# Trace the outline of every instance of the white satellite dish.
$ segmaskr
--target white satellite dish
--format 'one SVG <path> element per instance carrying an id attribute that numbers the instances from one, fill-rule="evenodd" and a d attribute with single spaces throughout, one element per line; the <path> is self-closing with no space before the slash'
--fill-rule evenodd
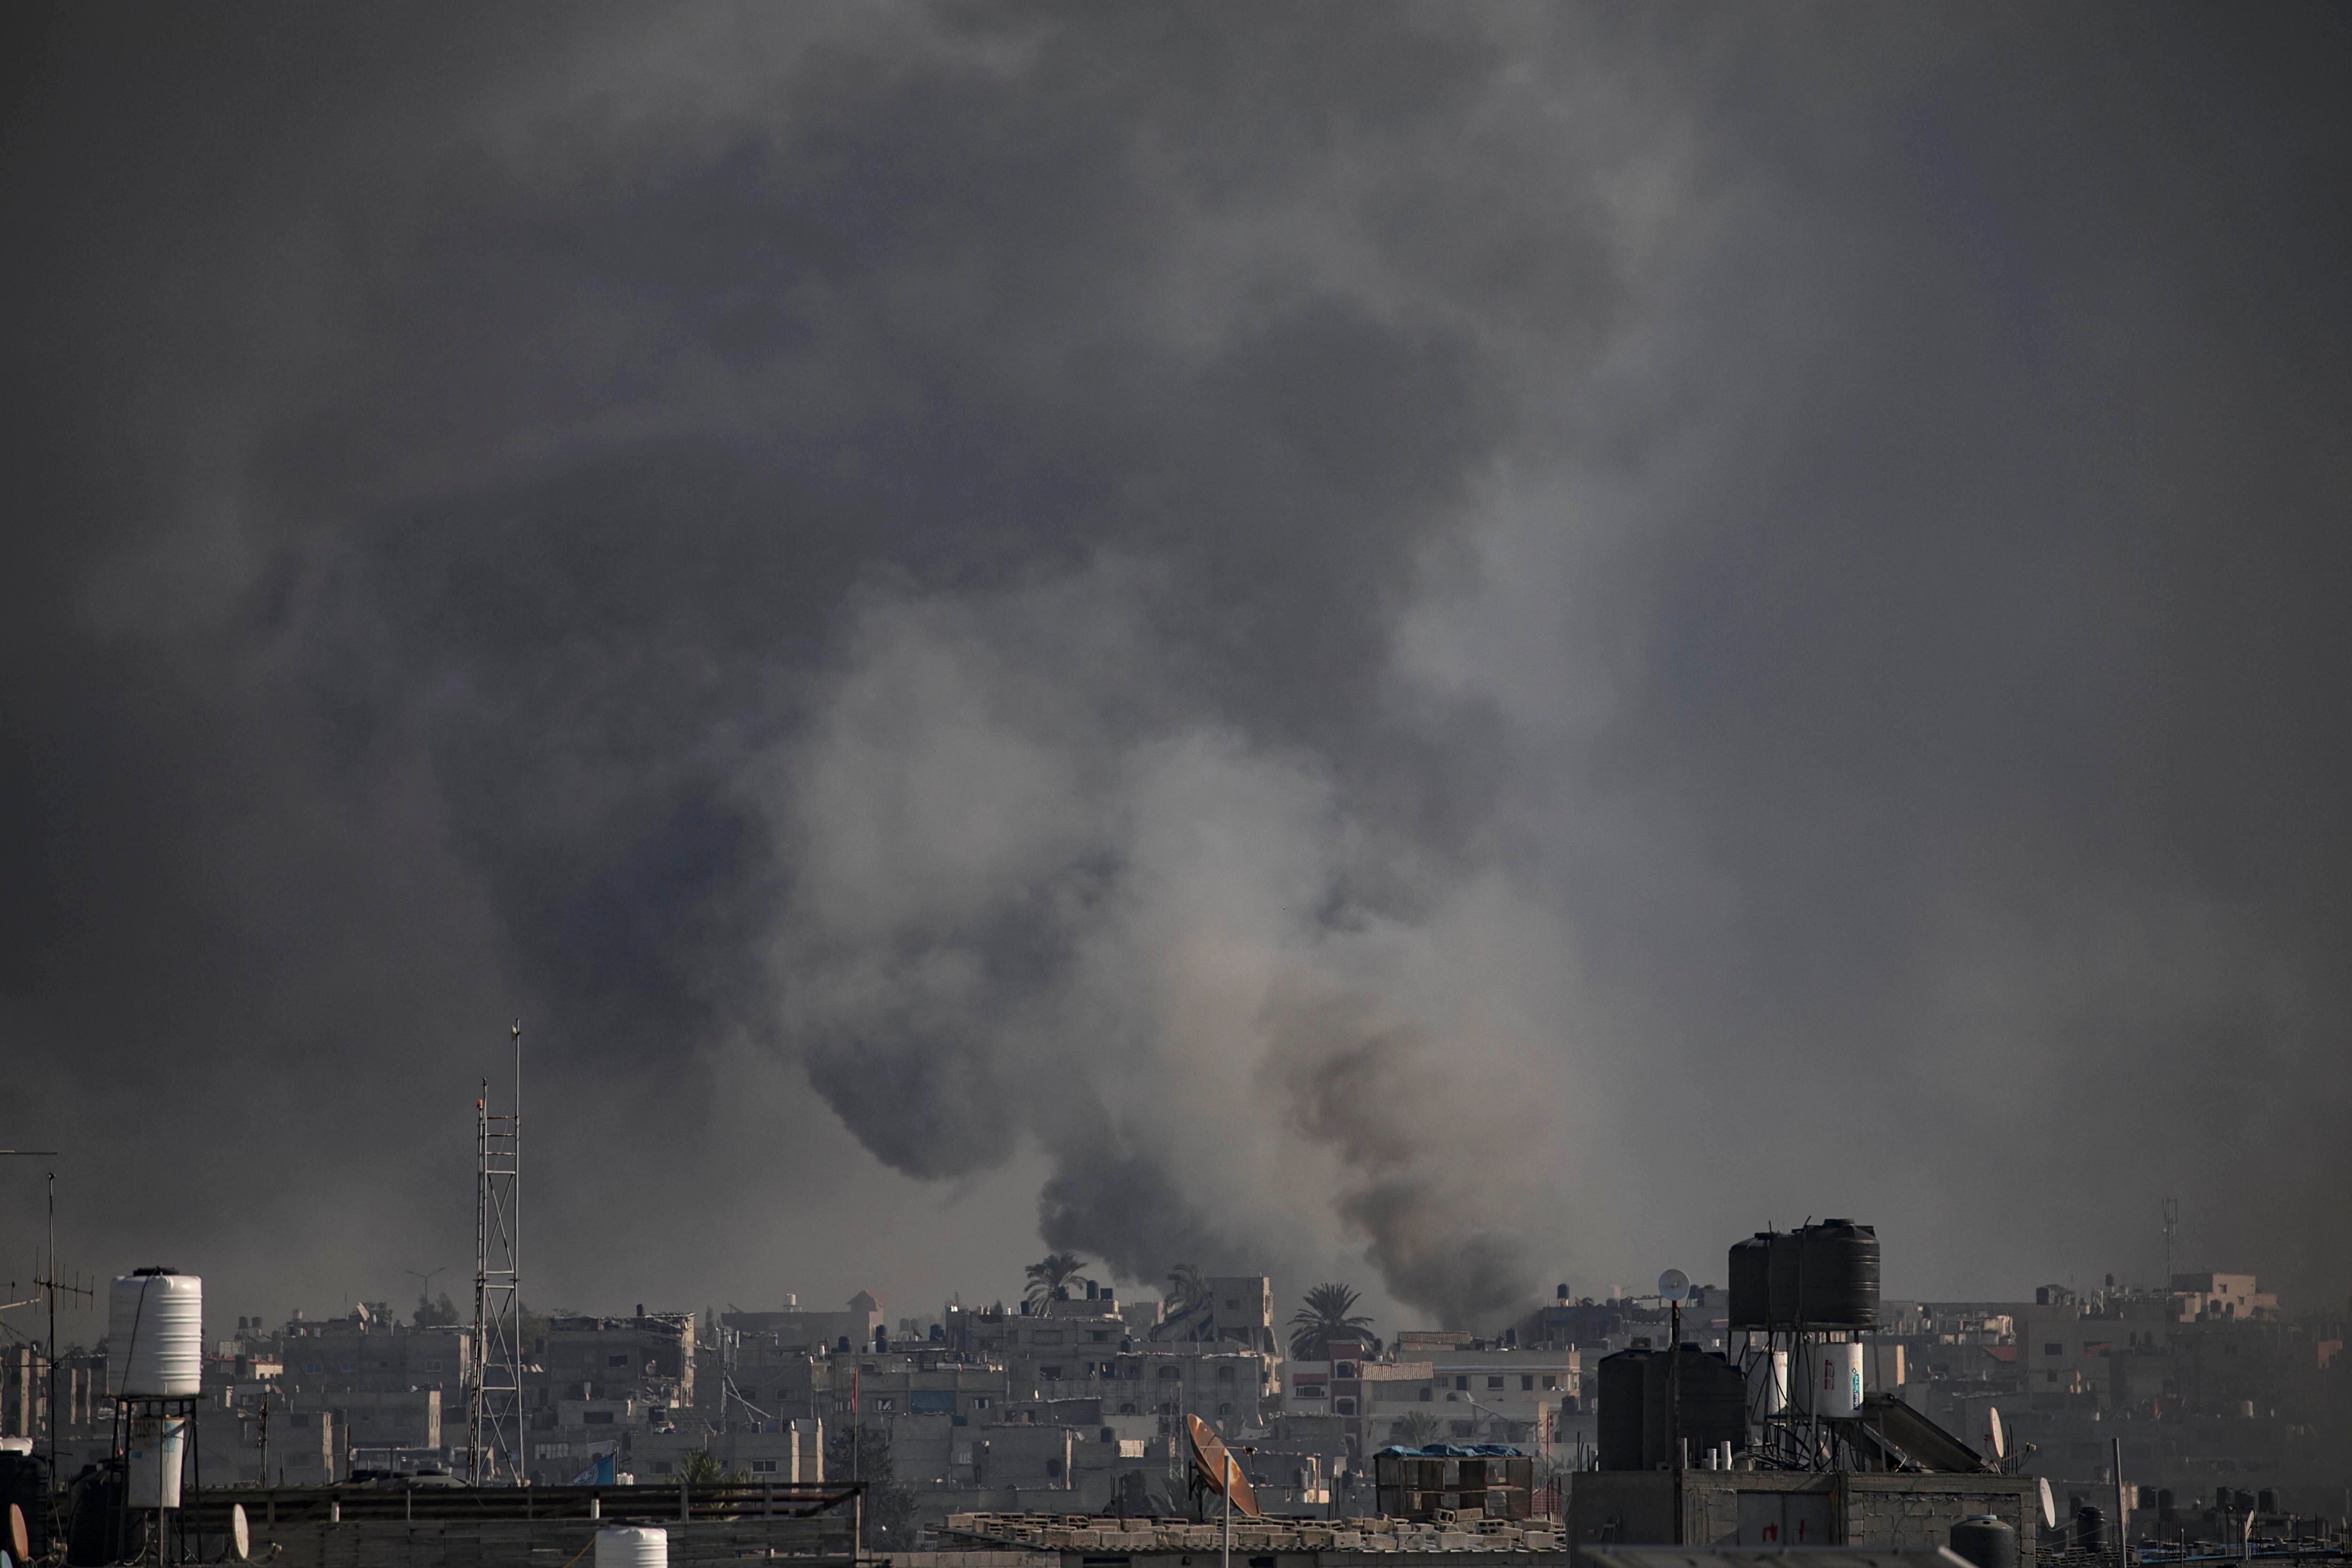
<path id="1" fill-rule="evenodd" d="M 1661 1274 L 1658 1280 L 1658 1292 L 1661 1297 L 1672 1300 L 1685 1300 L 1691 1283 L 1686 1274 L 1678 1268 L 1669 1268 Z"/>
<path id="2" fill-rule="evenodd" d="M 2041 1516 L 2045 1528 L 2054 1529 L 2057 1524 L 2057 1510 L 2055 1501 L 2047 1478 L 2041 1478 L 2038 1481 L 2038 1488 Z"/>
<path id="3" fill-rule="evenodd" d="M 1988 1418 L 1989 1422 L 1988 1443 L 1990 1454 L 1997 1460 L 2006 1458 L 2006 1440 L 2002 1423 L 1997 1407 L 1988 1406 Z"/>
<path id="4" fill-rule="evenodd" d="M 234 1556 L 240 1561 L 247 1560 L 250 1550 L 250 1540 L 248 1520 L 243 1506 L 239 1504 L 233 1505 L 230 1517 L 230 1530 Z"/>

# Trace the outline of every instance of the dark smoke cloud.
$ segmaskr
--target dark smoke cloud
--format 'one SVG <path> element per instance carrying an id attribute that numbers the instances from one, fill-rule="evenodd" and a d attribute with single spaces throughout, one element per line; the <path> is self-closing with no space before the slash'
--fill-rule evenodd
<path id="1" fill-rule="evenodd" d="M 465 1261 L 471 1098 L 520 1013 L 534 1053 L 529 1280 L 559 1300 L 1009 1292 L 1041 1243 L 1147 1280 L 1175 1261 L 1375 1283 L 1386 1315 L 1485 1321 L 1558 1277 L 1592 1292 L 1706 1261 L 1756 1224 L 1840 1211 L 1880 1224 L 1895 1289 L 1972 1294 L 2158 1264 L 2156 1200 L 2184 1199 L 2184 1264 L 2256 1267 L 2304 1296 L 2344 1288 L 2347 876 L 2347 228 L 2346 21 L 2336 11 L 1798 14 L 1400 7 L 1368 12 L 895 8 L 415 13 L 17 11 L 0 87 L 10 570 L 0 577 L 0 1016 L 17 1143 L 58 1141 L 72 1263 L 203 1268 L 238 1311 L 403 1292 L 403 1270 Z M 29 1243 L 37 1187 L 16 1181 L 5 1211 Z"/>

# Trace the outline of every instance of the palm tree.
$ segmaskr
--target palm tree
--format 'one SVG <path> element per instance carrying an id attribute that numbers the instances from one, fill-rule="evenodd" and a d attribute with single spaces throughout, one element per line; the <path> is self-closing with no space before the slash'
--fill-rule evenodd
<path id="1" fill-rule="evenodd" d="M 1289 1321 L 1293 1331 L 1290 1342 L 1292 1358 L 1298 1360 L 1328 1360 L 1329 1342 L 1336 1337 L 1350 1337 L 1356 1330 L 1368 1328 L 1373 1321 L 1367 1315 L 1350 1315 L 1359 1300 L 1358 1292 L 1341 1283 L 1322 1283 L 1307 1291 L 1302 1308 Z"/>
<path id="2" fill-rule="evenodd" d="M 1180 1314 L 1192 1310 L 1209 1295 L 1209 1291 L 1202 1271 L 1197 1265 L 1186 1263 L 1174 1266 L 1168 1274 L 1171 1315 Z"/>
<path id="3" fill-rule="evenodd" d="M 1032 1301 L 1050 1300 L 1057 1291 L 1079 1277 L 1080 1272 L 1087 1265 L 1087 1260 L 1079 1255 L 1056 1253 L 1026 1267 L 1024 1273 L 1028 1281 L 1027 1295 Z"/>

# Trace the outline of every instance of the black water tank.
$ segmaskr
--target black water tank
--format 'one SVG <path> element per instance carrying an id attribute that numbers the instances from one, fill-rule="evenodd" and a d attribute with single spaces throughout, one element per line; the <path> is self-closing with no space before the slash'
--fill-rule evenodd
<path id="1" fill-rule="evenodd" d="M 1768 1276 L 1768 1319 L 1774 1328 L 1790 1328 L 1798 1322 L 1801 1245 L 1801 1232 L 1778 1233 L 1769 1233 Z"/>
<path id="2" fill-rule="evenodd" d="M 1673 1465 L 1678 1436 L 1685 1444 L 1685 1461 L 1691 1468 L 1702 1468 L 1706 1452 L 1727 1441 L 1737 1450 L 1746 1446 L 1745 1377 L 1721 1354 L 1704 1352 L 1687 1342 L 1674 1352 L 1652 1355 L 1643 1367 L 1643 1468 Z M 1680 1384 L 1678 1394 L 1674 1385 L 1678 1370 Z"/>
<path id="3" fill-rule="evenodd" d="M 1643 1468 L 1643 1365 L 1653 1355 L 1646 1350 L 1627 1350 L 1603 1358 L 1597 1363 L 1597 1440 L 1599 1467 L 1604 1470 L 1632 1470 Z"/>
<path id="4" fill-rule="evenodd" d="M 2275 1490 L 2269 1489 L 2261 1489 L 2257 1494 L 2257 1511 L 2263 1514 L 2273 1514 L 2278 1511 Z"/>
<path id="5" fill-rule="evenodd" d="M 2104 1516 L 2097 1507 L 2084 1506 L 2077 1510 L 2074 1516 L 2074 1550 L 2079 1552 L 2098 1552 L 2104 1550 Z"/>
<path id="6" fill-rule="evenodd" d="M 1738 1330 L 1768 1328 L 1770 1324 L 1769 1307 L 1770 1258 L 1773 1235 L 1768 1231 L 1731 1245 L 1728 1260 L 1728 1328 Z"/>
<path id="7" fill-rule="evenodd" d="M 1959 1520 L 1950 1528 L 1949 1540 L 1950 1550 L 1979 1568 L 2018 1568 L 2018 1537 L 2014 1528 L 1993 1515 L 1978 1515 Z"/>
<path id="8" fill-rule="evenodd" d="M 1804 1228 L 1801 1242 L 1798 1309 L 1801 1321 L 1809 1326 L 1832 1328 L 1874 1328 L 1878 1321 L 1881 1268 L 1880 1247 L 1874 1227 L 1842 1219 L 1830 1219 Z"/>

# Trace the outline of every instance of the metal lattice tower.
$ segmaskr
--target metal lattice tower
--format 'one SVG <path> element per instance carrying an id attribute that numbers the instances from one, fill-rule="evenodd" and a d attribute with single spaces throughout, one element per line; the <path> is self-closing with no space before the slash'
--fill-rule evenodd
<path id="1" fill-rule="evenodd" d="M 521 1372 L 518 1237 L 521 1026 L 519 1019 L 512 1027 L 515 1069 L 513 1095 L 508 1113 L 494 1113 L 488 1107 L 489 1083 L 485 1078 L 478 1105 L 478 1191 L 473 1367 L 468 1405 L 467 1478 L 474 1485 L 520 1484 L 524 1477 L 522 1444 L 525 1421 Z"/>

